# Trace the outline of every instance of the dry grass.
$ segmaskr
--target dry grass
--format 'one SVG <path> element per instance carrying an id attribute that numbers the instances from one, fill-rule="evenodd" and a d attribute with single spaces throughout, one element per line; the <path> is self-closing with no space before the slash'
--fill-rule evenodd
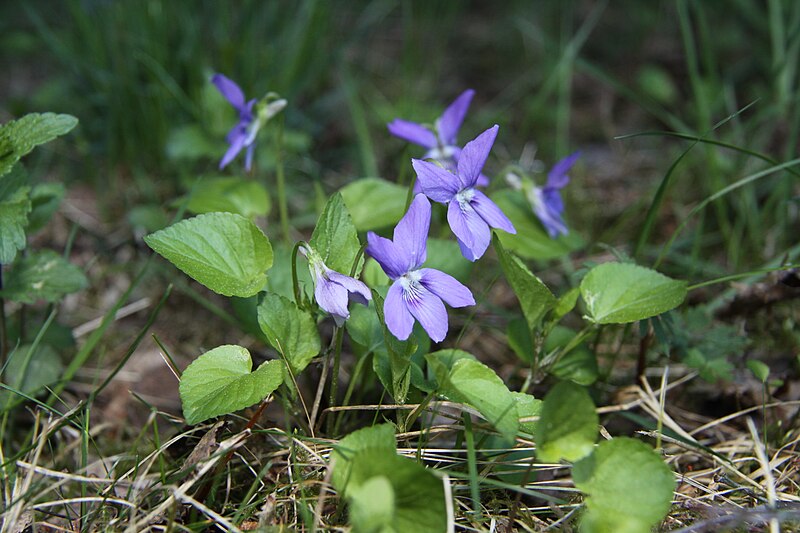
<path id="1" fill-rule="evenodd" d="M 154 410 L 133 447 L 119 453 L 103 455 L 100 444 L 114 441 L 115 424 L 95 423 L 86 435 L 75 422 L 81 418 L 72 412 L 59 417 L 32 409 L 28 450 L 18 458 L 5 457 L 3 533 L 29 531 L 194 531 L 210 528 L 225 531 L 316 529 L 334 531 L 346 528 L 346 515 L 329 481 L 328 457 L 335 441 L 306 438 L 263 422 L 250 430 L 234 419 L 226 428 L 222 422 L 186 429 L 177 418 Z M 662 430 L 639 431 L 641 437 L 654 440 L 679 481 L 671 511 L 661 529 L 692 532 L 733 530 L 800 531 L 800 428 L 788 426 L 779 438 L 766 441 L 754 422 L 764 416 L 791 420 L 800 407 L 800 401 L 775 402 L 740 410 L 712 420 L 670 407 L 670 399 L 684 394 L 698 378 L 690 373 L 669 384 L 665 370 L 658 390 L 647 384 L 628 391 L 627 401 L 598 408 L 603 418 L 628 411 L 649 415 Z M 470 408 L 449 402 L 433 402 L 424 408 L 436 417 L 433 424 L 399 435 L 399 453 L 417 458 L 442 476 L 452 496 L 453 529 L 463 531 L 518 531 L 572 530 L 582 502 L 564 466 L 534 462 L 535 442 L 521 436 L 513 449 L 479 449 L 477 465 L 482 484 L 481 518 L 475 516 L 469 496 L 465 449 L 454 446 L 457 433 L 464 430 L 459 421 L 461 409 L 476 415 Z M 400 406 L 361 405 L 329 411 L 360 411 L 371 419 L 377 411 L 387 415 Z M 160 443 L 159 434 L 173 433 Z"/>

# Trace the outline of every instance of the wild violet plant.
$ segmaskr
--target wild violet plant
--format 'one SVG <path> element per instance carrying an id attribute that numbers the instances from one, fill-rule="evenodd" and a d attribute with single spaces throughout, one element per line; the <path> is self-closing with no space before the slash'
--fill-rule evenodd
<path id="1" fill-rule="evenodd" d="M 375 374 L 396 403 L 405 403 L 410 392 L 429 400 L 441 397 L 477 410 L 506 444 L 513 444 L 521 433 L 535 438 L 539 461 L 570 461 L 576 486 L 588 496 L 584 522 L 605 531 L 632 525 L 643 532 L 661 519 L 668 509 L 675 482 L 669 469 L 645 443 L 620 437 L 596 446 L 598 421 L 593 402 L 584 386 L 592 382 L 560 368 L 601 325 L 645 321 L 682 304 L 688 285 L 633 263 L 603 263 L 590 269 L 577 287 L 557 297 L 490 229 L 502 229 L 508 243 L 527 237 L 516 229 L 530 226 L 531 209 L 513 212 L 514 221 L 488 196 L 475 188 L 499 130 L 496 124 L 465 145 L 450 167 L 412 159 L 420 190 L 394 228 L 392 240 L 369 231 L 365 246 L 341 194 L 331 195 L 308 242 L 297 242 L 291 259 L 293 300 L 273 290 L 267 278 L 274 259 L 270 240 L 251 218 L 230 212 L 205 213 L 182 221 L 146 237 L 147 244 L 196 281 L 225 296 L 258 297 L 257 322 L 265 338 L 278 355 L 253 371 L 250 353 L 242 346 L 222 345 L 199 356 L 181 375 L 180 390 L 186 421 L 191 425 L 261 402 L 273 395 L 291 405 L 300 394 L 297 381 L 315 358 L 327 369 L 332 362 L 329 406 L 340 402 L 335 381 L 345 333 L 353 344 L 372 345 L 373 354 L 386 353 L 386 364 Z M 447 205 L 447 219 L 463 254 L 471 262 L 483 257 L 491 242 L 507 282 L 517 296 L 524 321 L 509 336 L 509 344 L 530 367 L 528 383 L 551 373 L 565 379 L 541 401 L 524 391 L 511 391 L 496 372 L 467 351 L 455 349 L 427 350 L 412 331 L 417 320 L 431 342 L 442 343 L 448 340 L 449 321 L 445 304 L 457 308 L 477 305 L 471 289 L 447 272 L 424 267 L 432 217 L 430 200 Z M 414 462 L 397 456 L 394 427 L 382 425 L 355 431 L 334 449 L 333 484 L 350 504 L 353 524 L 358 529 L 403 523 L 411 530 L 445 530 L 445 494 L 440 480 Z M 466 92 L 438 120 L 435 133 L 395 121 L 395 129 L 438 148 L 454 139 L 472 94 Z M 550 234 L 561 232 L 561 203 L 555 199 L 577 154 L 554 166 L 542 196 L 552 218 L 542 221 Z M 585 327 L 563 343 L 547 349 L 545 341 L 582 299 Z M 375 259 L 390 281 L 359 281 L 364 262 L 362 252 Z M 314 287 L 310 298 L 298 278 L 298 254 L 306 258 Z M 330 347 L 324 350 L 318 323 L 330 314 L 335 324 Z M 634 492 L 620 489 L 646 475 L 650 485 Z M 417 419 L 398 413 L 397 430 L 406 431 Z M 316 435 L 317 407 L 308 414 L 305 430 Z M 229 100 L 248 105 L 228 86 Z M 350 302 L 362 304 L 357 323 Z M 617 513 L 622 501 L 631 511 L 626 517 Z M 329 419 L 329 433 L 338 426 Z M 470 417 L 465 414 L 465 427 L 471 427 Z M 413 357 L 423 345 L 422 357 Z"/>
<path id="2" fill-rule="evenodd" d="M 37 323 L 36 312 L 26 308 L 39 302 L 57 304 L 68 294 L 82 290 L 89 282 L 81 269 L 67 260 L 58 250 L 29 248 L 28 238 L 43 229 L 57 210 L 66 190 L 60 183 L 35 183 L 21 159 L 36 148 L 70 132 L 79 122 L 72 115 L 47 113 L 32 113 L 0 125 L 0 384 L 0 415 L 7 416 L 12 408 L 27 398 L 35 396 L 62 379 L 69 380 L 80 365 L 71 364 L 65 370 L 60 352 L 71 349 L 70 344 L 44 335 L 53 323 L 54 313 L 44 321 L 38 335 L 31 337 L 32 324 Z M 7 315 L 6 302 L 15 304 L 15 313 Z M 17 324 L 15 335 L 9 327 L 12 318 Z"/>
<path id="3" fill-rule="evenodd" d="M 240 153 L 242 149 L 246 149 L 245 162 L 245 168 L 247 172 L 251 171 L 256 138 L 260 130 L 267 122 L 281 111 L 287 104 L 286 100 L 280 98 L 274 93 L 268 93 L 259 103 L 255 98 L 245 102 L 244 93 L 236 83 L 225 76 L 218 73 L 212 77 L 212 82 L 239 114 L 239 121 L 229 132 L 226 139 L 230 146 L 219 163 L 219 168 L 223 169 Z"/>

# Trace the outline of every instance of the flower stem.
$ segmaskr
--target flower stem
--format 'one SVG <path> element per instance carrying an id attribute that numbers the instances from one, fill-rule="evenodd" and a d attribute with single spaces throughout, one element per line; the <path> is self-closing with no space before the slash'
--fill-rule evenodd
<path id="1" fill-rule="evenodd" d="M 338 378 L 340 363 L 340 359 L 343 341 L 344 327 L 336 327 L 335 330 L 333 369 L 332 368 L 331 383 L 329 397 L 329 407 L 333 407 L 336 405 L 336 401 L 338 390 Z M 329 435 L 329 437 L 334 427 L 334 417 L 330 416 L 327 421 L 327 428 Z"/>
<path id="2" fill-rule="evenodd" d="M 295 303 L 297 306 L 302 308 L 301 294 L 297 272 L 297 266 L 296 264 L 297 254 L 301 246 L 305 245 L 306 243 L 302 241 L 298 241 L 293 247 L 291 259 L 292 272 L 293 292 L 294 290 Z"/>
<path id="3" fill-rule="evenodd" d="M 282 153 L 283 147 L 283 130 L 284 122 L 282 116 L 278 122 L 276 132 L 276 165 L 277 187 L 280 221 L 283 237 L 287 245 L 290 241 L 288 214 L 288 208 L 285 184 L 285 179 Z"/>

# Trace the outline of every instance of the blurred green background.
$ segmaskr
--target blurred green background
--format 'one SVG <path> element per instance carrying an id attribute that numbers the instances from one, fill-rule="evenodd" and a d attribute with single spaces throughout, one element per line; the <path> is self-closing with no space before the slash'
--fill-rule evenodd
<path id="1" fill-rule="evenodd" d="M 80 118 L 80 129 L 57 147 L 71 156 L 56 162 L 45 152 L 43 165 L 56 164 L 58 179 L 89 184 L 102 193 L 106 215 L 146 202 L 169 202 L 200 174 L 213 174 L 225 149 L 224 134 L 235 121 L 235 114 L 207 80 L 218 71 L 237 81 L 250 99 L 274 90 L 290 101 L 284 115 L 287 175 L 296 206 L 313 211 L 315 193 L 330 191 L 355 178 L 375 175 L 408 180 L 408 157 L 422 155 L 388 134 L 384 124 L 397 116 L 421 122 L 433 120 L 454 97 L 468 87 L 478 91 L 458 141 L 464 143 L 495 122 L 501 125 L 493 171 L 518 158 L 527 142 L 537 143 L 537 158 L 549 164 L 578 148 L 585 154 L 567 193 L 568 214 L 574 226 L 596 241 L 634 238 L 656 188 L 689 141 L 663 135 L 620 140 L 616 136 L 664 129 L 739 147 L 738 151 L 701 142 L 690 151 L 668 191 L 673 202 L 663 210 L 660 227 L 665 235 L 686 212 L 685 207 L 765 164 L 744 150 L 782 161 L 797 157 L 798 127 L 797 67 L 800 50 L 800 3 L 788 0 L 707 2 L 618 0 L 605 2 L 572 0 L 485 2 L 434 0 L 193 2 L 169 0 L 38 0 L 0 4 L 0 121 L 34 111 L 64 111 Z M 692 235 L 675 250 L 697 258 L 691 247 L 718 247 L 729 267 L 758 263 L 792 243 L 797 214 L 795 177 L 785 172 L 782 179 L 762 181 L 714 204 Z M 274 163 L 270 132 L 266 132 L 255 157 L 260 172 L 269 173 Z"/>

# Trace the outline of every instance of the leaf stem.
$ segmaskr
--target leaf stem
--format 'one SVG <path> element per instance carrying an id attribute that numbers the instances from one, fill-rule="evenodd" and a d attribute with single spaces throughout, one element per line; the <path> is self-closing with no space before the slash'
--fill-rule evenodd
<path id="1" fill-rule="evenodd" d="M 297 267 L 296 263 L 297 255 L 300 247 L 307 244 L 303 241 L 298 241 L 293 247 L 291 259 L 292 274 L 293 292 L 294 290 L 295 304 L 302 309 L 301 294 L 297 272 Z"/>

